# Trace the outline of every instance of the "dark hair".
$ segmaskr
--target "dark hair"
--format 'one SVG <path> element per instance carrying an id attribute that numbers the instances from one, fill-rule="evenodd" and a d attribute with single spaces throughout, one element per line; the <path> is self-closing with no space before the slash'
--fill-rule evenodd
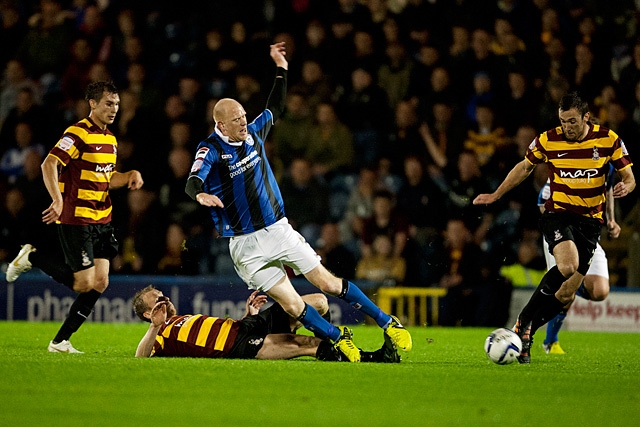
<path id="1" fill-rule="evenodd" d="M 112 81 L 96 81 L 98 82 L 93 82 L 88 85 L 85 92 L 85 101 L 94 100 L 97 102 L 99 102 L 105 92 L 113 94 L 118 94 L 118 90 L 115 85 Z"/>
<path id="2" fill-rule="evenodd" d="M 579 112 L 582 118 L 589 110 L 588 103 L 581 98 L 578 92 L 574 91 L 567 94 L 562 97 L 559 103 L 559 107 L 560 111 L 568 111 L 574 108 Z"/>

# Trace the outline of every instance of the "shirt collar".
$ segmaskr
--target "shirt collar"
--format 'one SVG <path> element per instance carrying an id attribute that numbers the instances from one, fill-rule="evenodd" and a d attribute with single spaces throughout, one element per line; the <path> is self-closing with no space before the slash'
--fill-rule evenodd
<path id="1" fill-rule="evenodd" d="M 230 141 L 228 136 L 223 135 L 216 124 L 214 128 L 215 133 L 226 143 L 233 146 L 237 146 L 241 145 L 244 141 L 236 142 Z"/>

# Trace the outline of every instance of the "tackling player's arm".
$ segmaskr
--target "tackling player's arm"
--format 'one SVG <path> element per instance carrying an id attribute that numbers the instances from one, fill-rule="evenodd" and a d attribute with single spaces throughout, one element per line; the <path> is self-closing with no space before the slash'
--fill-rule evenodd
<path id="1" fill-rule="evenodd" d="M 487 194 L 479 194 L 473 201 L 473 205 L 486 204 L 490 204 L 496 201 L 509 191 L 517 186 L 529 176 L 536 166 L 525 159 L 514 166 L 505 179 L 493 193 Z"/>
<path id="2" fill-rule="evenodd" d="M 224 205 L 220 199 L 220 198 L 214 195 L 205 193 L 203 189 L 203 182 L 199 177 L 195 176 L 189 177 L 185 188 L 185 192 L 193 199 L 203 206 L 224 208 Z"/>

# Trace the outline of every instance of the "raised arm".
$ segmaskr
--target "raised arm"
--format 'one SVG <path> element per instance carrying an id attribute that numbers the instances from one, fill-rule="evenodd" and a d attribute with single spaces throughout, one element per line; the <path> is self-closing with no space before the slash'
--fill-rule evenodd
<path id="1" fill-rule="evenodd" d="M 147 331 L 139 343 L 136 352 L 135 357 L 150 357 L 153 349 L 157 334 L 162 324 L 167 318 L 167 301 L 159 301 L 154 307 L 151 312 L 150 321 L 151 322 Z"/>
<path id="2" fill-rule="evenodd" d="M 489 194 L 479 194 L 473 201 L 473 205 L 488 204 L 494 203 L 509 191 L 517 186 L 529 176 L 536 166 L 525 159 L 514 166 L 505 179 L 493 193 Z"/>
<path id="3" fill-rule="evenodd" d="M 272 45 L 270 45 L 270 55 L 277 67 L 275 82 L 269 95 L 266 108 L 272 112 L 274 122 L 279 118 L 284 111 L 285 107 L 286 94 L 287 90 L 287 77 L 288 63 L 285 57 L 286 51 L 284 42 L 280 42 Z"/>

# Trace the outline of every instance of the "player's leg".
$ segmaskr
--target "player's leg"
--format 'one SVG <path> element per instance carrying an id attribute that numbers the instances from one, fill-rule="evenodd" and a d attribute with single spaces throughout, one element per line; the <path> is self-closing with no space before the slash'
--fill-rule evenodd
<path id="1" fill-rule="evenodd" d="M 302 298 L 304 302 L 314 308 L 318 313 L 321 316 L 331 324 L 331 319 L 327 297 L 323 294 L 319 293 L 312 294 L 302 295 Z M 293 333 L 303 325 L 296 318 L 290 317 L 290 328 Z"/>
<path id="2" fill-rule="evenodd" d="M 236 237 L 230 240 L 229 246 L 230 252 L 236 271 L 250 288 L 261 290 L 276 300 L 287 313 L 301 322 L 306 328 L 322 337 L 331 339 L 348 356 L 351 361 L 359 361 L 359 353 L 351 339 L 351 331 L 347 328 L 334 326 L 321 316 L 315 308 L 305 303 L 296 291 L 288 278 L 281 260 L 273 254 L 283 254 L 292 244 L 282 232 L 285 227 L 291 228 L 288 223 L 283 222 L 245 236 Z"/>
<path id="3" fill-rule="evenodd" d="M 60 226 L 60 242 L 64 252 L 66 261 L 69 266 L 74 271 L 74 289 L 79 293 L 69 310 L 67 317 L 49 346 L 49 352 L 77 352 L 68 341 L 71 335 L 77 331 L 90 315 L 97 301 L 108 285 L 109 259 L 117 253 L 117 244 L 110 225 L 101 225 L 99 226 Z"/>
<path id="4" fill-rule="evenodd" d="M 555 317 L 547 323 L 546 335 L 543 344 L 543 348 L 547 354 L 564 354 L 564 352 L 560 346 L 558 335 L 561 328 L 566 317 L 567 310 L 563 310 Z M 555 259 L 549 251 L 549 245 L 543 238 L 543 250 L 548 271 L 556 265 Z"/>
<path id="5" fill-rule="evenodd" d="M 411 350 L 412 346 L 412 341 L 411 336 L 396 317 L 388 314 L 384 312 L 363 293 L 358 286 L 351 282 L 344 279 L 337 278 L 326 269 L 322 264 L 318 265 L 304 274 L 309 281 L 325 293 L 335 296 L 349 302 L 351 306 L 363 312 L 375 320 L 378 325 L 383 328 L 388 335 L 392 338 L 396 345 L 405 351 Z"/>
<path id="6" fill-rule="evenodd" d="M 272 360 L 279 359 L 289 359 L 302 356 L 307 356 L 316 357 L 317 351 L 322 339 L 316 337 L 292 334 L 268 334 L 265 338 L 262 346 L 256 355 L 255 359 L 268 359 Z"/>

